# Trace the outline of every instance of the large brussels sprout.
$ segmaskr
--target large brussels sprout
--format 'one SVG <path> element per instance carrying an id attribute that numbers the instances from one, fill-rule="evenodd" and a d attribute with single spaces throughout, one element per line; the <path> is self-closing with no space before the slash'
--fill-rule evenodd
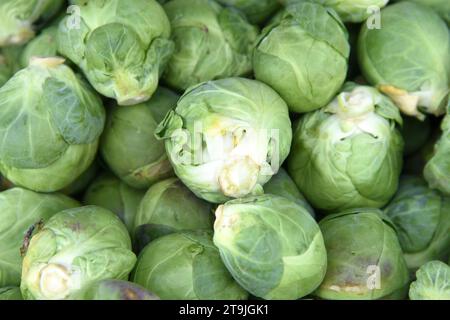
<path id="1" fill-rule="evenodd" d="M 0 288 L 0 301 L 3 300 L 23 300 L 21 293 L 20 288 L 16 287 L 7 287 L 3 288 Z"/>
<path id="2" fill-rule="evenodd" d="M 61 22 L 58 34 L 58 44 L 59 52 L 71 60 L 82 69 L 87 78 L 96 90 L 105 96 L 116 99 L 119 105 L 132 105 L 148 100 L 153 94 L 157 87 L 159 78 L 173 50 L 173 42 L 169 40 L 170 32 L 170 24 L 162 7 L 155 0 L 133 0 L 131 6 L 129 0 L 92 0 L 84 2 L 76 9 L 72 15 L 67 17 Z"/>
<path id="3" fill-rule="evenodd" d="M 429 8 L 410 2 L 401 2 L 387 7 L 381 11 L 382 25 L 380 29 L 371 29 L 365 24 L 363 25 L 358 42 L 358 53 L 361 69 L 366 79 L 372 84 L 378 86 L 381 91 L 391 97 L 398 106 L 405 114 L 423 119 L 424 117 L 421 111 L 439 116 L 445 112 L 444 106 L 449 92 L 450 56 L 450 42 L 449 29 L 439 16 Z"/>
<path id="4" fill-rule="evenodd" d="M 160 139 L 165 139 L 167 153 L 177 175 L 197 196 L 211 202 L 220 203 L 230 198 L 242 197 L 248 194 L 262 192 L 262 187 L 278 169 L 289 153 L 292 137 L 291 124 L 286 104 L 270 87 L 258 81 L 241 78 L 229 78 L 204 83 L 191 88 L 180 99 L 175 110 L 170 112 L 158 128 L 156 133 Z"/>
<path id="5" fill-rule="evenodd" d="M 57 13 L 64 3 L 64 0 L 2 0 L 0 3 L 0 47 L 4 46 L 21 44 L 25 43 L 34 36 L 34 28 L 33 24 L 40 19 L 47 20 Z"/>
<path id="6" fill-rule="evenodd" d="M 410 284 L 409 297 L 412 300 L 450 300 L 450 266 L 440 261 L 430 261 L 421 267 L 416 273 L 417 280 Z"/>
<path id="7" fill-rule="evenodd" d="M 442 134 L 438 142 L 434 145 L 434 149 L 432 154 L 424 169 L 424 176 L 431 188 L 437 189 L 446 195 L 450 197 L 450 102 L 447 108 L 447 114 L 444 118 L 441 125 Z"/>
<path id="8" fill-rule="evenodd" d="M 244 300 L 249 296 L 233 279 L 221 261 L 219 253 L 213 243 L 210 232 L 196 231 L 169 234 L 157 239 L 146 246 L 140 255 L 133 274 L 133 281 L 143 286 L 164 300 Z"/>
<path id="9" fill-rule="evenodd" d="M 116 214 L 125 224 L 129 232 L 131 232 L 133 227 L 139 204 L 144 195 L 143 191 L 132 188 L 111 174 L 105 173 L 97 178 L 87 189 L 84 195 L 83 202 L 86 205 L 96 205 L 108 209 Z"/>
<path id="10" fill-rule="evenodd" d="M 305 207 L 285 198 L 273 195 L 264 195 L 232 200 L 218 207 L 216 214 L 216 221 L 214 227 L 214 241 L 227 268 L 241 286 L 255 296 L 266 299 L 297 299 L 307 295 L 315 290 L 323 279 L 327 267 L 326 253 L 323 238 L 318 226 Z"/>
<path id="11" fill-rule="evenodd" d="M 308 112 L 324 106 L 332 99 L 342 85 L 346 77 L 348 60 L 350 51 L 347 32 L 338 17 L 332 12 L 317 4 L 306 2 L 302 2 L 290 6 L 267 27 L 263 31 L 253 57 L 255 78 L 266 83 L 276 90 L 287 103 L 292 112 Z"/>
<path id="12" fill-rule="evenodd" d="M 198 198 L 176 178 L 171 178 L 155 184 L 148 190 L 141 202 L 134 222 L 133 235 L 138 251 L 151 241 L 161 236 L 183 230 L 194 230 L 201 229 L 212 230 L 213 222 L 212 205 L 205 201 Z"/>
<path id="13" fill-rule="evenodd" d="M 216 2 L 211 0 L 171 0 L 164 7 L 171 23 L 172 31 L 172 38 L 175 43 L 175 51 L 169 62 L 163 79 L 173 87 L 183 90 L 193 85 L 210 80 L 243 75 L 248 73 L 252 70 L 251 56 L 258 33 L 257 28 L 249 24 L 243 15 L 233 8 L 224 8 Z"/>
<path id="14" fill-rule="evenodd" d="M 20 56 L 20 64 L 23 69 L 28 66 L 33 57 L 41 57 L 41 58 L 57 56 L 57 39 L 58 27 L 55 25 L 49 27 L 41 32 L 38 36 L 33 39 L 24 47 L 22 52 Z"/>
<path id="15" fill-rule="evenodd" d="M 390 100 L 371 87 L 359 86 L 349 83 L 337 97 L 326 107 L 306 115 L 300 119 L 295 128 L 293 145 L 288 164 L 288 171 L 300 190 L 314 208 L 329 211 L 338 211 L 349 208 L 368 207 L 381 207 L 387 203 L 394 194 L 397 188 L 402 165 L 403 140 L 395 125 L 402 121 L 399 111 Z"/>
<path id="16" fill-rule="evenodd" d="M 62 211 L 53 216 L 32 238 L 23 260 L 21 290 L 25 299 L 51 300 L 68 299 L 78 291 L 82 290 L 96 281 L 104 279 L 114 279 L 125 280 L 135 264 L 137 258 L 131 250 L 131 240 L 125 226 L 116 215 L 105 209 L 95 206 L 86 206 Z"/>
<path id="17" fill-rule="evenodd" d="M 285 170 L 286 169 L 280 168 L 277 174 L 271 178 L 269 182 L 264 185 L 264 192 L 267 194 L 271 194 L 281 196 L 298 203 L 310 212 L 310 213 L 314 218 L 315 214 L 313 208 L 309 205 L 304 197 L 298 189 L 295 183 Z"/>
<path id="18" fill-rule="evenodd" d="M 59 211 L 80 206 L 77 202 L 65 196 L 56 194 L 41 194 L 19 188 L 14 188 L 0 193 L 0 288 L 6 286 L 19 286 L 22 266 L 21 248 L 22 244 L 27 242 L 29 237 L 26 233 L 36 224 L 42 221 L 44 222 Z"/>
<path id="19" fill-rule="evenodd" d="M 430 7 L 431 8 L 436 12 L 450 25 L 450 2 L 447 0 L 407 0 L 407 1 L 413 2 Z M 406 1 L 404 0 L 396 0 L 399 1 Z"/>
<path id="20" fill-rule="evenodd" d="M 394 227 L 388 218 L 380 210 L 367 208 L 345 211 L 341 213 L 330 215 L 320 221 L 319 225 L 323 235 L 327 252 L 328 266 L 325 278 L 319 288 L 315 291 L 315 295 L 324 299 L 348 300 L 353 299 L 361 300 L 374 299 L 400 299 L 406 295 L 409 282 L 409 274 Z"/>
<path id="21" fill-rule="evenodd" d="M 0 170 L 4 176 L 16 184 L 35 191 L 50 192 L 59 190 L 67 186 L 78 178 L 92 163 L 96 154 L 99 137 L 104 127 L 105 115 L 101 101 L 95 93 L 69 68 L 63 64 L 64 60 L 60 58 L 35 59 L 27 68 L 16 73 L 0 90 Z"/>
<path id="22" fill-rule="evenodd" d="M 166 154 L 163 142 L 156 139 L 154 132 L 159 122 L 161 122 L 166 114 L 170 109 L 174 108 L 178 99 L 178 95 L 167 89 L 160 87 L 152 98 L 147 102 L 125 108 L 119 106 L 115 106 L 109 109 L 105 130 L 102 136 L 100 147 L 100 151 L 105 162 L 109 167 L 118 177 L 131 186 L 137 188 L 147 188 L 155 182 L 174 174 Z"/>
<path id="23" fill-rule="evenodd" d="M 450 198 L 442 195 L 436 190 L 429 189 L 425 181 L 420 176 L 404 176 L 401 180 L 399 188 L 396 195 L 385 209 L 385 213 L 390 217 L 397 230 L 399 241 L 404 253 L 405 259 L 409 268 L 415 270 L 427 262 L 432 260 L 445 259 L 450 253 Z"/>
<path id="24" fill-rule="evenodd" d="M 263 22 L 273 14 L 280 6 L 280 0 L 216 0 L 221 4 L 235 7 L 242 11 L 246 15 L 250 22 L 255 23 L 259 23 Z"/>
<path id="25" fill-rule="evenodd" d="M 326 7 L 334 9 L 341 19 L 345 22 L 359 23 L 364 21 L 370 16 L 375 13 L 380 9 L 387 5 L 390 0 L 309 0 L 307 1 L 318 3 Z M 305 1 L 306 0 L 282 0 L 280 1 L 286 4 L 290 4 L 298 2 Z"/>
<path id="26" fill-rule="evenodd" d="M 119 280 L 109 279 L 107 280 L 102 280 L 94 283 L 90 286 L 75 295 L 74 299 L 77 300 L 159 300 L 159 298 L 154 295 L 141 286 L 127 281 Z"/>

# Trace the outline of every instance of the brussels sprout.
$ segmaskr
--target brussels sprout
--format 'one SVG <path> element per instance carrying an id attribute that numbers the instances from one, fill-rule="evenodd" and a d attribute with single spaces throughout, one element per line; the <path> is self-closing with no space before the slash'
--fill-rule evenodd
<path id="1" fill-rule="evenodd" d="M 33 236 L 23 261 L 21 290 L 25 299 L 53 300 L 69 298 L 78 291 L 82 290 L 96 281 L 104 279 L 114 279 L 125 280 L 135 264 L 136 257 L 131 250 L 131 240 L 125 226 L 116 215 L 105 209 L 94 205 L 62 211 L 50 218 L 43 228 Z"/>
<path id="2" fill-rule="evenodd" d="M 25 43 L 34 37 L 34 28 L 33 24 L 40 19 L 47 20 L 57 13 L 64 3 L 64 0 L 2 0 L 0 3 L 0 47 Z"/>
<path id="3" fill-rule="evenodd" d="M 176 50 L 169 62 L 163 79 L 173 87 L 183 90 L 191 86 L 205 81 L 248 74 L 252 69 L 251 55 L 258 35 L 257 28 L 249 24 L 241 13 L 231 8 L 224 8 L 214 1 L 208 0 L 174 0 L 167 3 L 164 7 L 171 23 L 172 31 L 172 38 L 175 43 Z"/>
<path id="4" fill-rule="evenodd" d="M 57 41 L 58 26 L 52 26 L 42 31 L 36 38 L 35 38 L 28 43 L 24 48 L 20 56 L 20 64 L 22 68 L 27 67 L 31 61 L 33 57 L 41 57 L 41 58 L 57 56 Z"/>
<path id="5" fill-rule="evenodd" d="M 0 288 L 6 286 L 18 286 L 20 283 L 20 278 L 22 265 L 21 248 L 22 244 L 27 242 L 29 237 L 27 233 L 33 225 L 41 221 L 45 221 L 58 212 L 67 209 L 79 206 L 77 202 L 65 196 L 57 194 L 40 194 L 20 188 L 14 188 L 0 193 Z"/>
<path id="6" fill-rule="evenodd" d="M 364 21 L 378 10 L 386 6 L 389 0 L 309 0 L 310 2 L 314 2 L 330 8 L 335 10 L 342 20 L 345 22 L 359 23 Z M 286 4 L 290 4 L 298 2 L 305 1 L 306 0 L 280 0 Z"/>
<path id="7" fill-rule="evenodd" d="M 360 300 L 385 299 L 389 298 L 394 299 L 402 298 L 406 295 L 409 282 L 409 273 L 393 226 L 389 219 L 379 210 L 367 208 L 345 211 L 341 213 L 330 215 L 325 218 L 319 223 L 325 242 L 328 260 L 328 269 L 324 280 L 314 294 L 320 298 L 327 299 L 346 300 L 355 299 Z"/>
<path id="8" fill-rule="evenodd" d="M 447 0 L 409 0 L 407 1 L 413 2 L 430 7 L 431 8 L 437 13 L 450 25 L 450 2 Z M 396 0 L 399 1 L 406 1 L 404 0 Z"/>
<path id="9" fill-rule="evenodd" d="M 344 82 L 347 72 L 350 49 L 345 28 L 337 16 L 332 12 L 317 4 L 306 2 L 302 2 L 287 7 L 284 12 L 267 27 L 263 31 L 253 57 L 253 65 L 256 79 L 266 83 L 276 90 L 287 103 L 292 112 L 308 112 L 323 107 L 332 99 Z"/>
<path id="10" fill-rule="evenodd" d="M 99 168 L 97 161 L 94 161 L 88 169 L 83 173 L 73 182 L 69 185 L 63 189 L 62 188 L 61 193 L 74 196 L 74 195 L 78 195 L 83 192 L 92 181 L 95 177 Z"/>
<path id="11" fill-rule="evenodd" d="M 160 180 L 173 175 L 173 171 L 166 154 L 163 142 L 155 139 L 154 132 L 159 122 L 162 121 L 167 112 L 175 106 L 179 96 L 167 89 L 159 87 L 152 99 L 147 102 L 125 108 L 116 106 L 109 109 L 105 131 L 102 136 L 100 147 L 100 151 L 104 160 L 109 167 L 118 177 L 131 186 L 137 188 L 147 188 L 154 183 Z"/>
<path id="12" fill-rule="evenodd" d="M 75 300 L 160 300 L 155 295 L 149 292 L 144 288 L 139 285 L 127 281 L 119 280 L 102 280 L 97 282 L 96 282 L 75 296 Z"/>
<path id="13" fill-rule="evenodd" d="M 0 288 L 0 301 L 3 300 L 23 300 L 20 290 L 20 288 L 16 287 L 8 287 L 4 288 Z"/>
<path id="14" fill-rule="evenodd" d="M 382 207 L 389 201 L 397 189 L 402 163 L 403 141 L 400 133 L 395 127 L 395 123 L 401 123 L 402 120 L 398 110 L 390 100 L 371 87 L 357 85 L 349 83 L 343 88 L 343 92 L 325 108 L 307 114 L 299 120 L 294 131 L 294 141 L 288 164 L 288 171 L 300 190 L 314 208 L 329 211 L 338 211 L 345 209 L 363 207 Z"/>
<path id="15" fill-rule="evenodd" d="M 438 191 L 429 189 L 426 183 L 421 177 L 415 176 L 404 176 L 401 180 L 399 188 L 396 195 L 390 203 L 385 209 L 385 213 L 390 217 L 397 230 L 399 241 L 404 253 L 405 259 L 407 264 L 410 269 L 415 270 L 430 260 L 445 259 L 450 252 L 450 198 L 442 196 Z"/>
<path id="16" fill-rule="evenodd" d="M 209 232 L 195 231 L 170 234 L 157 239 L 146 246 L 140 255 L 133 276 L 133 281 L 143 286 L 165 300 L 242 300 L 247 299 L 248 295 L 233 279 L 221 261 L 219 253 L 213 243 Z"/>
<path id="17" fill-rule="evenodd" d="M 309 205 L 304 197 L 298 189 L 295 183 L 292 179 L 282 167 L 277 174 L 271 178 L 269 182 L 265 184 L 264 189 L 265 193 L 268 194 L 278 195 L 293 201 L 304 207 L 314 218 L 315 214 L 313 208 Z"/>
<path id="18" fill-rule="evenodd" d="M 447 114 L 444 118 L 441 126 L 442 134 L 439 140 L 434 147 L 434 151 L 431 156 L 424 169 L 424 176 L 431 188 L 439 190 L 446 195 L 450 197 L 450 102 L 447 109 Z"/>
<path id="19" fill-rule="evenodd" d="M 426 118 L 422 121 L 421 121 L 414 117 L 404 116 L 403 119 L 402 136 L 403 134 L 405 144 L 404 151 L 404 155 L 408 156 L 420 150 L 423 145 L 428 141 L 431 134 L 431 122 L 429 118 Z"/>
<path id="20" fill-rule="evenodd" d="M 450 300 L 450 266 L 440 261 L 430 261 L 422 266 L 416 273 L 417 280 L 412 283 L 409 290 L 409 298 L 412 300 Z"/>
<path id="21" fill-rule="evenodd" d="M 402 2 L 387 7 L 381 11 L 382 25 L 381 29 L 371 29 L 364 24 L 361 31 L 358 43 L 358 52 L 361 69 L 366 79 L 373 85 L 377 85 L 382 92 L 390 96 L 398 106 L 405 114 L 423 119 L 424 115 L 420 111 L 436 115 L 444 114 L 444 106 L 449 90 L 448 75 L 450 71 L 450 41 L 449 30 L 440 17 L 429 8 L 410 2 Z"/>
<path id="22" fill-rule="evenodd" d="M 134 0 L 130 6 L 130 0 L 90 0 L 83 3 L 72 16 L 68 16 L 61 22 L 58 34 L 58 44 L 60 52 L 81 68 L 93 87 L 99 92 L 107 97 L 116 99 L 119 105 L 132 105 L 148 100 L 153 94 L 157 87 L 159 78 L 165 67 L 166 63 L 173 51 L 173 43 L 168 39 L 170 35 L 170 24 L 162 7 L 155 0 Z"/>
<path id="23" fill-rule="evenodd" d="M 96 154 L 99 137 L 104 127 L 105 115 L 101 101 L 93 91 L 63 63 L 63 58 L 35 58 L 29 67 L 15 74 L 0 90 L 0 170 L 4 176 L 16 184 L 35 191 L 50 192 L 60 190 L 76 180 L 92 163 Z"/>
<path id="24" fill-rule="evenodd" d="M 306 296 L 317 288 L 325 275 L 327 263 L 323 238 L 318 226 L 305 207 L 285 198 L 273 195 L 264 195 L 233 200 L 219 206 L 216 212 L 216 221 L 214 227 L 214 241 L 227 268 L 241 286 L 255 296 L 266 299 L 296 299 Z"/>
<path id="25" fill-rule="evenodd" d="M 125 224 L 129 232 L 131 232 L 133 227 L 134 221 L 138 208 L 140 202 L 144 195 L 143 191 L 132 188 L 111 174 L 105 173 L 98 177 L 87 189 L 82 202 L 86 205 L 96 205 L 108 209 L 117 215 Z"/>
<path id="26" fill-rule="evenodd" d="M 262 187 L 278 169 L 289 153 L 292 137 L 291 124 L 286 104 L 271 88 L 258 81 L 241 78 L 229 78 L 199 84 L 186 92 L 178 102 L 175 111 L 171 111 L 157 129 L 156 134 L 161 139 L 165 139 L 167 153 L 177 175 L 197 196 L 211 202 L 220 203 L 232 198 L 241 197 L 251 193 L 262 193 Z"/>
<path id="27" fill-rule="evenodd" d="M 242 11 L 246 15 L 250 22 L 255 23 L 259 23 L 263 22 L 273 14 L 280 6 L 280 0 L 216 0 L 221 4 L 235 7 Z"/>
<path id="28" fill-rule="evenodd" d="M 135 237 L 137 249 L 140 250 L 151 241 L 161 236 L 183 230 L 192 230 L 203 229 L 212 230 L 213 224 L 212 205 L 198 198 L 176 178 L 172 178 L 160 182 L 152 186 L 147 192 L 141 202 L 134 223 L 134 230 L 132 234 Z"/>

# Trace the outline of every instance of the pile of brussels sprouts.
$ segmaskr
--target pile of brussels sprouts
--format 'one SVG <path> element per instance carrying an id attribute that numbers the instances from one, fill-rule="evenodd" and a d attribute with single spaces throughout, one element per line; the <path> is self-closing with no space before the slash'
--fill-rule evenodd
<path id="1" fill-rule="evenodd" d="M 450 299 L 450 31 L 450 1 L 323 0 L 1 0 L 0 13 L 0 299 L 86 300 L 231 299 Z"/>

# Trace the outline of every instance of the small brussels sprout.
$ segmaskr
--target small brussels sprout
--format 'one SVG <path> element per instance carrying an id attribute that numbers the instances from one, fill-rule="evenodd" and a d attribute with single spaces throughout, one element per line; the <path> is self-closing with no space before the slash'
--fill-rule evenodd
<path id="1" fill-rule="evenodd" d="M 104 126 L 105 112 L 101 101 L 95 93 L 69 68 L 63 64 L 64 60 L 60 58 L 36 58 L 28 67 L 16 73 L 0 90 L 0 170 L 4 176 L 15 184 L 35 191 L 50 192 L 61 190 L 77 179 L 91 164 L 95 158 L 99 138 Z"/>
<path id="2" fill-rule="evenodd" d="M 399 112 L 391 101 L 373 88 L 349 83 L 344 87 L 342 92 L 326 107 L 306 115 L 299 120 L 294 131 L 293 145 L 288 163 L 288 171 L 300 190 L 314 208 L 326 211 L 338 211 L 345 209 L 363 207 L 383 207 L 396 192 L 402 165 L 403 140 L 395 124 L 403 122 Z"/>
<path id="3" fill-rule="evenodd" d="M 429 8 L 410 2 L 402 2 L 388 6 L 381 11 L 382 26 L 378 29 L 370 28 L 364 23 L 359 37 L 358 46 L 358 56 L 363 75 L 372 85 L 376 85 L 382 92 L 390 96 L 401 110 L 407 115 L 423 119 L 424 115 L 421 111 L 439 116 L 444 113 L 445 99 L 449 93 L 450 45 L 449 29 L 439 16 Z"/>
<path id="4" fill-rule="evenodd" d="M 99 176 L 87 189 L 84 195 L 83 202 L 86 205 L 96 205 L 108 209 L 117 215 L 124 223 L 130 233 L 131 233 L 139 204 L 144 195 L 144 191 L 139 190 L 132 188 L 111 174 L 106 173 Z"/>
<path id="5" fill-rule="evenodd" d="M 315 215 L 313 208 L 309 205 L 304 197 L 298 189 L 295 183 L 285 170 L 286 169 L 281 168 L 276 175 L 272 177 L 270 181 L 264 185 L 264 192 L 267 194 L 271 194 L 281 196 L 290 200 L 291 200 L 306 208 L 310 214 L 314 217 Z"/>
<path id="6" fill-rule="evenodd" d="M 308 1 L 318 3 L 324 6 L 332 9 L 336 11 L 336 12 L 344 22 L 359 23 L 365 21 L 369 17 L 385 6 L 386 6 L 389 0 L 323 0 L 310 0 Z M 306 0 L 280 0 L 286 4 L 290 4 L 298 2 L 305 1 Z"/>
<path id="7" fill-rule="evenodd" d="M 235 7 L 243 12 L 251 23 L 261 23 L 268 19 L 280 6 L 280 0 L 216 0 L 221 4 Z"/>
<path id="8" fill-rule="evenodd" d="M 159 300 L 159 298 L 154 295 L 141 286 L 127 281 L 119 280 L 109 279 L 107 280 L 102 280 L 94 283 L 85 289 L 75 295 L 74 299 L 77 300 Z"/>
<path id="9" fill-rule="evenodd" d="M 41 194 L 21 188 L 14 188 L 0 193 L 0 288 L 6 286 L 18 286 L 20 282 L 22 264 L 21 249 L 22 244 L 26 244 L 29 240 L 30 235 L 28 233 L 35 224 L 46 221 L 55 214 L 63 210 L 79 206 L 78 202 L 62 195 L 56 194 Z"/>
<path id="10" fill-rule="evenodd" d="M 406 295 L 409 282 L 409 274 L 394 227 L 388 218 L 380 210 L 367 208 L 350 210 L 328 216 L 319 223 L 325 242 L 328 260 L 328 266 L 325 278 L 319 288 L 315 291 L 315 295 L 322 299 L 345 300 L 401 299 Z"/>
<path id="11" fill-rule="evenodd" d="M 79 176 L 76 180 L 66 187 L 60 191 L 62 193 L 67 195 L 74 196 L 78 195 L 84 191 L 96 176 L 99 169 L 99 165 L 98 165 L 97 161 L 94 161 L 88 169 Z"/>
<path id="12" fill-rule="evenodd" d="M 100 93 L 107 97 L 116 99 L 119 105 L 133 105 L 150 99 L 157 87 L 159 79 L 172 52 L 174 46 L 170 38 L 170 23 L 162 7 L 154 0 L 134 0 L 130 6 L 130 0 L 90 0 L 77 7 L 73 14 L 65 18 L 60 24 L 58 35 L 58 51 L 81 68 L 93 87 Z"/>
<path id="13" fill-rule="evenodd" d="M 266 299 L 298 299 L 311 293 L 319 286 L 325 274 L 327 265 L 326 254 L 323 238 L 318 226 L 305 207 L 285 198 L 273 195 L 264 195 L 232 200 L 218 207 L 216 214 L 216 221 L 214 227 L 214 243 L 219 249 L 221 257 L 234 279 L 245 289 L 255 296 Z"/>
<path id="14" fill-rule="evenodd" d="M 0 301 L 3 300 L 23 300 L 21 293 L 20 288 L 16 287 L 7 287 L 3 288 L 0 288 Z"/>
<path id="15" fill-rule="evenodd" d="M 447 109 L 447 114 L 444 118 L 441 125 L 442 134 L 438 141 L 434 146 L 434 150 L 429 160 L 426 164 L 424 170 L 424 176 L 431 188 L 440 190 L 444 195 L 450 196 L 450 102 Z"/>
<path id="16" fill-rule="evenodd" d="M 96 281 L 104 279 L 113 279 L 126 280 L 136 261 L 136 257 L 131 250 L 131 240 L 126 228 L 117 216 L 108 210 L 97 206 L 86 206 L 62 211 L 53 216 L 32 238 L 23 261 L 21 289 L 24 299 L 49 300 L 55 300 L 68 299 L 78 291 L 82 290 Z"/>
<path id="17" fill-rule="evenodd" d="M 267 27 L 263 31 L 253 57 L 253 63 L 255 78 L 269 85 L 276 90 L 287 103 L 292 112 L 309 112 L 325 106 L 338 91 L 344 82 L 347 73 L 350 50 L 347 32 L 343 24 L 334 13 L 317 4 L 306 2 L 302 2 L 289 6 Z"/>
<path id="18" fill-rule="evenodd" d="M 194 230 L 201 229 L 212 230 L 213 226 L 213 222 L 212 205 L 205 201 L 198 198 L 176 178 L 172 178 L 157 183 L 150 188 L 145 195 L 140 204 L 134 223 L 133 234 L 136 246 L 139 251 L 143 248 L 151 241 L 161 236 L 183 230 Z"/>
<path id="19" fill-rule="evenodd" d="M 65 0 L 2 0 L 0 3 L 0 47 L 11 45 L 16 45 L 25 43 L 34 37 L 34 23 L 41 19 L 42 20 L 47 20 L 57 13 L 64 4 Z"/>
<path id="20" fill-rule="evenodd" d="M 417 281 L 412 282 L 409 291 L 409 298 L 412 300 L 450 300 L 450 266 L 440 261 L 430 261 L 422 266 L 416 273 Z"/>
<path id="21" fill-rule="evenodd" d="M 52 57 L 57 56 L 57 40 L 58 26 L 51 26 L 42 31 L 39 35 L 32 40 L 24 47 L 22 52 L 20 56 L 20 64 L 22 68 L 27 67 L 31 61 L 33 57 L 41 57 L 39 58 Z"/>
<path id="22" fill-rule="evenodd" d="M 403 250 L 406 262 L 410 269 L 415 270 L 427 262 L 432 260 L 445 259 L 450 253 L 450 198 L 442 195 L 436 190 L 429 189 L 425 181 L 420 176 L 404 176 L 400 181 L 400 185 L 396 195 L 385 209 L 385 213 L 389 216 L 396 228 L 400 244 Z"/>
<path id="23" fill-rule="evenodd" d="M 409 156 L 420 150 L 426 143 L 428 141 L 431 134 L 431 123 L 430 118 L 426 118 L 422 121 L 421 121 L 414 117 L 404 116 L 403 119 L 403 124 L 401 132 L 404 139 L 405 144 L 404 149 L 404 155 Z"/>
<path id="24" fill-rule="evenodd" d="M 446 21 L 449 26 L 450 24 L 450 2 L 447 0 L 407 0 L 410 2 L 414 2 L 422 5 L 427 6 L 434 10 L 437 13 Z M 406 1 L 404 0 L 396 0 L 399 1 Z"/>
<path id="25" fill-rule="evenodd" d="M 257 28 L 249 24 L 243 15 L 233 8 L 224 8 L 216 2 L 211 0 L 171 0 L 164 7 L 171 23 L 172 31 L 172 38 L 175 43 L 175 51 L 168 64 L 164 79 L 169 85 L 182 90 L 205 81 L 248 74 L 252 69 L 251 55 L 258 35 Z"/>
<path id="26" fill-rule="evenodd" d="M 133 274 L 133 281 L 143 286 L 164 300 L 246 300 L 248 295 L 233 279 L 221 261 L 219 253 L 212 241 L 211 233 L 200 231 L 190 231 L 170 234 L 159 238 L 147 245 L 140 255 Z"/>
<path id="27" fill-rule="evenodd" d="M 156 139 L 154 133 L 158 123 L 162 121 L 167 112 L 175 106 L 178 99 L 178 95 L 167 89 L 160 87 L 152 98 L 147 102 L 125 108 L 119 106 L 115 106 L 109 109 L 105 130 L 102 136 L 100 147 L 100 152 L 105 162 L 114 173 L 118 177 L 131 186 L 137 188 L 147 188 L 154 183 L 165 178 L 173 175 L 172 167 L 167 157 L 163 142 Z"/>
<path id="28" fill-rule="evenodd" d="M 213 203 L 221 203 L 231 198 L 237 198 L 253 193 L 262 193 L 262 187 L 278 169 L 289 153 L 292 137 L 291 124 L 286 104 L 273 89 L 258 81 L 241 78 L 229 78 L 199 84 L 186 92 L 180 99 L 175 110 L 170 112 L 157 129 L 156 134 L 161 139 L 165 139 L 167 153 L 177 175 L 197 196 Z"/>

